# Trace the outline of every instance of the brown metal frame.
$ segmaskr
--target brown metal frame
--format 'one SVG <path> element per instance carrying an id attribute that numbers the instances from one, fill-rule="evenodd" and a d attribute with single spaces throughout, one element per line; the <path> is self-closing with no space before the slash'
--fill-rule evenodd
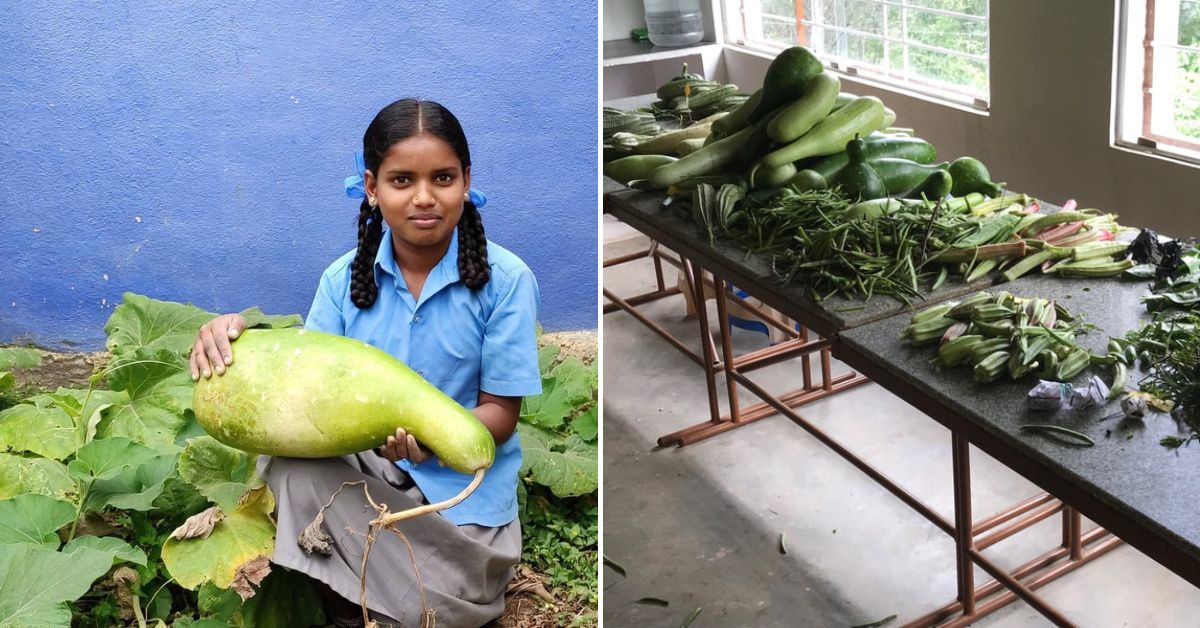
<path id="1" fill-rule="evenodd" d="M 738 398 L 737 381 L 733 376 L 796 358 L 801 358 L 802 387 L 783 395 L 782 402 L 788 407 L 797 407 L 867 382 L 866 378 L 854 372 L 833 376 L 831 370 L 830 340 L 818 337 L 811 339 L 809 330 L 803 326 L 793 329 L 773 318 L 764 315 L 755 307 L 726 289 L 726 282 L 710 272 L 712 279 L 692 261 L 676 253 L 678 260 L 666 257 L 658 249 L 658 241 L 653 241 L 647 250 L 604 261 L 605 268 L 650 256 L 654 257 L 658 290 L 623 299 L 605 287 L 602 294 L 611 303 L 605 304 L 604 313 L 619 309 L 625 311 L 704 369 L 710 416 L 707 420 L 659 437 L 656 441 L 660 447 L 688 445 L 776 414 L 770 403 L 759 403 L 743 408 Z M 699 355 L 664 328 L 637 311 L 635 306 L 678 293 L 665 287 L 660 258 L 678 266 L 683 274 L 685 286 L 695 301 L 703 355 Z M 764 323 L 784 332 L 790 339 L 738 356 L 733 356 L 726 299 L 737 302 Z M 723 351 L 720 357 L 707 314 L 706 282 L 715 286 L 718 307 L 719 335 Z M 728 413 L 722 415 L 715 378 L 718 372 L 726 373 Z M 814 383 L 811 362 L 812 354 L 820 355 L 820 380 Z"/>
<path id="2" fill-rule="evenodd" d="M 791 330 L 770 317 L 761 317 L 763 322 L 784 330 L 795 337 L 777 345 L 739 356 L 734 355 L 728 323 L 728 300 L 734 300 L 752 312 L 757 310 L 731 292 L 725 279 L 711 272 L 719 325 L 720 356 L 707 315 L 706 272 L 694 261 L 679 255 L 678 265 L 695 300 L 704 356 L 699 356 L 669 332 L 637 311 L 635 305 L 667 296 L 655 241 L 647 251 L 604 262 L 607 267 L 654 254 L 658 291 L 624 299 L 604 288 L 604 296 L 612 302 L 604 311 L 625 310 L 704 368 L 710 416 L 709 420 L 658 438 L 659 445 L 683 446 L 777 413 L 790 419 L 956 541 L 957 599 L 905 624 L 909 627 L 966 626 L 1020 598 L 1059 627 L 1074 625 L 1034 591 L 1122 544 L 1122 540 L 1101 527 L 1083 533 L 1080 513 L 1045 492 L 976 522 L 972 520 L 969 439 L 945 421 L 939 421 L 951 429 L 954 494 L 954 519 L 953 523 L 797 413 L 793 408 L 869 381 L 856 371 L 834 378 L 831 373 L 831 340 L 818 337 L 810 341 L 808 329 Z M 1000 567 L 982 554 L 984 550 L 1060 512 L 1062 516 L 1062 539 L 1060 545 L 1010 571 Z M 803 387 L 777 398 L 748 377 L 750 370 L 801 356 Z M 729 415 L 720 415 L 716 378 L 718 370 L 726 375 Z M 763 402 L 742 409 L 737 390 L 739 383 Z M 820 353 L 821 379 L 817 385 L 812 381 L 811 354 Z M 974 568 L 977 564 L 994 579 L 979 586 L 974 584 Z"/>

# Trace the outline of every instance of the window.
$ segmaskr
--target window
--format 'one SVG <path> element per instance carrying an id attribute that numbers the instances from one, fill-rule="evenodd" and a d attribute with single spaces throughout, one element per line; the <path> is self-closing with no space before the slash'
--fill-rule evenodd
<path id="1" fill-rule="evenodd" d="M 1117 138 L 1119 143 L 1134 145 L 1200 162 L 1200 0 L 1126 0 L 1122 4 L 1120 47 L 1121 53 L 1117 109 Z"/>
<path id="2" fill-rule="evenodd" d="M 988 0 L 724 0 L 726 41 L 769 52 L 795 45 L 806 46 L 836 69 L 929 95 L 986 108 L 989 94 L 989 65 Z"/>

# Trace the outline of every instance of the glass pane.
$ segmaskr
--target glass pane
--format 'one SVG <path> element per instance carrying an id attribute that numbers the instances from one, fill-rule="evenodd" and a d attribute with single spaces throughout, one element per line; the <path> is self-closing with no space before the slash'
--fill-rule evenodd
<path id="1" fill-rule="evenodd" d="M 1191 139 L 1200 139 L 1200 53 L 1189 51 L 1177 51 L 1177 71 L 1171 96 L 1173 104 L 1174 122 L 1176 133 Z"/>
<path id="2" fill-rule="evenodd" d="M 987 16 L 987 0 L 907 0 L 907 4 L 918 7 L 924 7 L 976 16 Z"/>
<path id="3" fill-rule="evenodd" d="M 1195 46 L 1200 46 L 1200 0 L 1180 0 L 1180 6 L 1178 36 L 1178 43 L 1182 45 Z"/>
<path id="4" fill-rule="evenodd" d="M 763 14 L 763 36 L 768 42 L 778 44 L 785 46 L 792 46 L 796 44 L 796 24 L 794 18 L 789 19 L 785 16 L 771 16 Z"/>
<path id="5" fill-rule="evenodd" d="M 987 93 L 987 67 L 986 63 L 969 59 L 947 55 L 945 53 L 910 47 L 909 56 L 912 72 L 917 75 L 938 82 L 961 87 L 972 93 Z"/>
<path id="6" fill-rule="evenodd" d="M 983 55 L 987 53 L 987 25 L 980 21 L 915 10 L 908 10 L 908 41 L 970 54 Z"/>

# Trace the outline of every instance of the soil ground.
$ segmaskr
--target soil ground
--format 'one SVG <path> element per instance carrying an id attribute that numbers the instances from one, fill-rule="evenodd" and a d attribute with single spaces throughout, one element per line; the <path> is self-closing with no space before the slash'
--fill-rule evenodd
<path id="1" fill-rule="evenodd" d="M 588 610 L 579 601 L 563 601 L 554 597 L 554 592 L 539 586 L 544 579 L 536 572 L 522 566 L 518 575 L 510 586 L 511 593 L 507 596 L 505 614 L 490 626 L 497 628 L 539 628 L 543 626 L 568 625 L 574 617 L 585 614 Z M 39 390 L 55 390 L 60 387 L 86 387 L 90 375 L 104 367 L 110 356 L 107 352 L 70 352 L 64 353 L 42 350 L 42 365 L 38 367 L 12 370 L 16 384 L 9 396 L 15 400 L 30 395 Z M 575 356 L 588 363 L 592 362 L 597 356 L 598 337 L 595 331 L 547 333 L 541 337 L 541 344 L 558 343 L 562 348 L 563 355 Z"/>

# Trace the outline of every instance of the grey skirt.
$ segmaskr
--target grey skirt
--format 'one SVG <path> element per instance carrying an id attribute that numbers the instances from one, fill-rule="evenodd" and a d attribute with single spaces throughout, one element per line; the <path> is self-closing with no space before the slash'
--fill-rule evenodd
<path id="1" fill-rule="evenodd" d="M 360 572 L 366 532 L 376 513 L 367 502 L 361 486 L 346 487 L 324 514 L 325 530 L 333 540 L 331 554 L 308 553 L 298 545 L 298 537 L 343 483 L 366 480 L 372 498 L 395 512 L 428 503 L 409 475 L 372 450 L 338 458 L 304 459 L 259 456 L 256 471 L 271 488 L 277 503 L 277 534 L 273 563 L 301 572 L 328 585 L 336 593 L 357 605 L 360 597 Z M 475 628 L 503 615 L 505 588 L 521 555 L 521 532 L 519 519 L 499 528 L 454 524 L 439 513 L 402 521 L 396 526 L 411 543 L 428 607 L 433 610 L 436 625 L 449 628 Z M 421 626 L 422 601 L 408 548 L 396 534 L 387 531 L 379 534 L 370 552 L 366 585 L 368 609 L 395 619 L 405 626 Z"/>

